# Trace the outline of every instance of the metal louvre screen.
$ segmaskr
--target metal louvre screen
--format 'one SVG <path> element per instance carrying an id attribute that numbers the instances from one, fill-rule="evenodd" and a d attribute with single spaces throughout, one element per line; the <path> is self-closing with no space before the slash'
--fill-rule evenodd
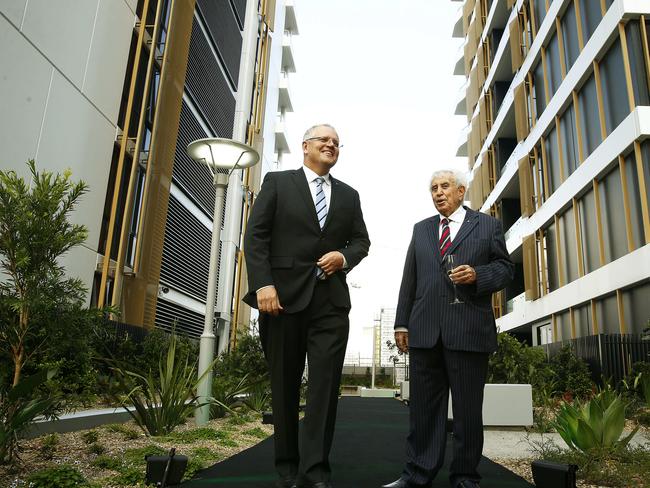
<path id="1" fill-rule="evenodd" d="M 184 293 L 202 301 L 206 301 L 208 280 L 211 237 L 211 232 L 203 224 L 178 202 L 174 196 L 170 194 L 162 261 L 160 281 Z"/>
<path id="2" fill-rule="evenodd" d="M 191 38 L 186 80 L 186 89 L 204 118 L 215 134 L 221 137 L 231 138 L 233 134 L 233 127 L 236 102 L 228 83 L 224 77 L 218 62 L 213 53 L 203 32 L 195 19 L 193 24 Z"/>
<path id="3" fill-rule="evenodd" d="M 188 144 L 195 140 L 208 137 L 188 106 L 183 102 L 181 110 L 180 122 L 173 174 L 174 180 L 195 203 L 205 212 L 207 216 L 212 217 L 215 198 L 215 190 L 211 173 L 207 166 L 196 162 L 187 155 L 186 149 Z"/>
<path id="4" fill-rule="evenodd" d="M 208 31 L 225 66 L 233 86 L 237 89 L 242 41 L 241 30 L 231 4 L 229 0 L 197 0 L 197 7 L 204 21 Z"/>
<path id="5" fill-rule="evenodd" d="M 172 328 L 175 328 L 176 333 L 196 338 L 200 337 L 203 331 L 204 315 L 198 313 L 165 300 L 160 297 L 157 302 L 156 317 L 156 327 L 171 332 Z"/>
<path id="6" fill-rule="evenodd" d="M 245 13 L 247 1 L 245 0 L 230 0 L 233 6 L 241 29 L 243 30 L 245 17 Z"/>

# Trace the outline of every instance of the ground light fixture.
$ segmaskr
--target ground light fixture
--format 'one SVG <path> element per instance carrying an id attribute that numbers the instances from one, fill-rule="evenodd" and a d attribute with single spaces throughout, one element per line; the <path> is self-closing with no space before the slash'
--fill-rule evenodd
<path id="1" fill-rule="evenodd" d="M 168 455 L 156 456 L 153 455 L 145 456 L 146 466 L 145 483 L 148 485 L 153 485 L 159 488 L 169 488 L 179 486 L 187 467 L 188 459 L 186 456 L 175 454 L 175 448 L 171 448 Z"/>
<path id="2" fill-rule="evenodd" d="M 533 479 L 537 488 L 576 488 L 576 473 L 578 466 L 570 464 L 565 464 L 542 460 L 534 460 L 531 464 Z"/>
<path id="3" fill-rule="evenodd" d="M 212 374 L 211 368 L 214 358 L 216 337 L 214 333 L 214 314 L 218 274 L 217 271 L 221 233 L 221 217 L 225 203 L 225 194 L 232 171 L 252 167 L 260 161 L 260 155 L 256 150 L 246 144 L 226 138 L 205 138 L 191 142 L 187 147 L 187 154 L 197 163 L 207 165 L 213 177 L 213 182 L 216 191 L 213 218 L 213 225 L 210 258 L 204 329 L 200 339 L 198 376 L 200 380 L 198 384 L 198 400 L 200 404 L 206 404 L 197 408 L 195 415 L 197 425 L 205 425 L 209 419 L 210 406 L 206 403 L 211 396 Z"/>

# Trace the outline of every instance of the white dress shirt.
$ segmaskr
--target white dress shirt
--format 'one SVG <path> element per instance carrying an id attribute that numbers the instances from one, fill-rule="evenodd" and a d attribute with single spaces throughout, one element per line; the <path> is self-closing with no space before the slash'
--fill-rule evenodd
<path id="1" fill-rule="evenodd" d="M 452 244 L 465 218 L 466 214 L 466 210 L 461 204 L 461 206 L 448 217 L 447 216 L 449 231 L 450 229 L 450 237 Z M 394 332 L 408 332 L 408 329 L 405 327 L 396 327 Z M 438 230 L 438 243 L 442 230 L 442 226 L 440 223 Z M 445 216 L 440 215 L 441 220 Z"/>

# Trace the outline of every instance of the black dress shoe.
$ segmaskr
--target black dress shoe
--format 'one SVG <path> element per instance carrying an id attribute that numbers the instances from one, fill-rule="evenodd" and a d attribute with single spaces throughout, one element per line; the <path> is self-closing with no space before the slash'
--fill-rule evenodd
<path id="1" fill-rule="evenodd" d="M 462 480 L 455 485 L 455 488 L 480 488 L 480 486 L 477 482 L 470 480 Z"/>
<path id="2" fill-rule="evenodd" d="M 384 485 L 383 484 L 381 488 L 409 488 L 408 482 L 404 479 L 401 478 L 393 482 Z"/>
<path id="3" fill-rule="evenodd" d="M 282 477 L 276 481 L 275 486 L 277 488 L 296 488 L 296 480 L 295 476 L 284 476 L 286 477 Z"/>

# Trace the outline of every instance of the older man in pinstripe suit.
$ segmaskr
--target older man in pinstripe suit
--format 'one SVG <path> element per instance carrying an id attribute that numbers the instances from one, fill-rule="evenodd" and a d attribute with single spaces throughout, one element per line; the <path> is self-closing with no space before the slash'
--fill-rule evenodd
<path id="1" fill-rule="evenodd" d="M 505 287 L 513 278 L 513 265 L 507 252 L 501 223 L 490 216 L 470 209 L 462 205 L 467 186 L 465 174 L 452 170 L 434 172 L 430 186 L 433 202 L 439 214 L 415 224 L 412 239 L 407 252 L 395 321 L 395 339 L 400 350 L 410 352 L 410 432 L 407 439 L 406 462 L 401 478 L 383 488 L 403 488 L 428 487 L 442 466 L 446 442 L 446 422 L 450 389 L 452 397 L 454 440 L 450 479 L 453 488 L 477 488 L 480 479 L 477 469 L 483 449 L 482 403 L 488 365 L 488 355 L 496 350 L 496 327 L 491 305 L 491 294 Z M 448 254 L 454 254 L 456 266 L 450 275 L 445 274 L 444 259 Z M 453 303 L 454 287 L 462 303 Z"/>

